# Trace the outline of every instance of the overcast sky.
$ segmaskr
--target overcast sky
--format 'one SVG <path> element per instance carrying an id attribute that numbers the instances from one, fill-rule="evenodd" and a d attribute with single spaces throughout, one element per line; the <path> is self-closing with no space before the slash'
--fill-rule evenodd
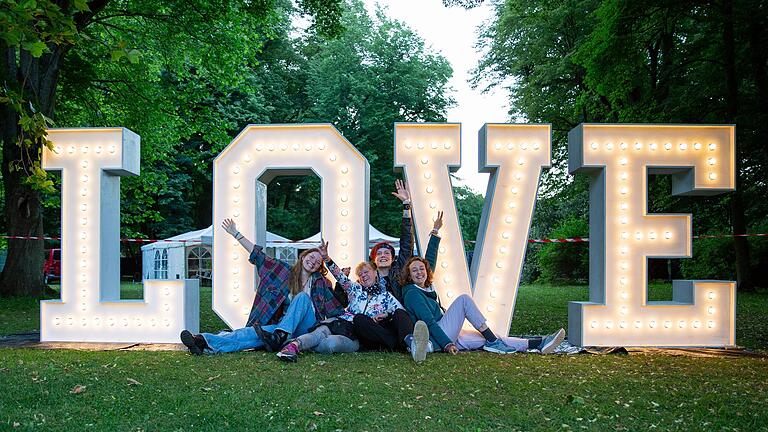
<path id="1" fill-rule="evenodd" d="M 462 180 L 458 184 L 464 184 L 484 195 L 486 190 L 488 175 L 478 173 L 477 158 L 477 132 L 484 123 L 508 122 L 508 101 L 506 91 L 499 88 L 488 94 L 481 94 L 480 89 L 473 90 L 469 84 L 470 72 L 477 64 L 481 55 L 474 50 L 477 39 L 477 27 L 492 17 L 492 8 L 488 0 L 480 6 L 469 10 L 457 7 L 448 8 L 444 7 L 441 0 L 364 0 L 372 16 L 377 3 L 386 8 L 388 16 L 404 22 L 421 36 L 432 49 L 440 53 L 450 62 L 453 69 L 453 77 L 449 84 L 454 90 L 453 94 L 457 105 L 447 113 L 448 122 L 457 122 L 462 124 L 462 168 L 456 173 Z"/>

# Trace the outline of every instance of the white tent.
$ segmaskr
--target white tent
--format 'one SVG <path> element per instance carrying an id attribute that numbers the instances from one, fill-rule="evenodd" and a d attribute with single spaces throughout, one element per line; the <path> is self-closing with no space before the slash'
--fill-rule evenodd
<path id="1" fill-rule="evenodd" d="M 210 280 L 212 268 L 212 225 L 207 228 L 185 233 L 160 241 L 142 246 L 142 273 L 144 279 L 174 279 L 197 278 Z M 295 262 L 297 255 L 297 248 L 291 240 L 267 231 L 265 248 L 267 255 L 279 258 L 289 262 Z"/>
<path id="2" fill-rule="evenodd" d="M 399 248 L 399 238 L 388 236 L 369 224 L 369 248 L 378 242 L 385 241 L 389 242 L 398 252 Z M 302 240 L 295 242 L 297 249 L 308 249 L 320 246 L 321 234 L 319 231 L 317 234 Z"/>

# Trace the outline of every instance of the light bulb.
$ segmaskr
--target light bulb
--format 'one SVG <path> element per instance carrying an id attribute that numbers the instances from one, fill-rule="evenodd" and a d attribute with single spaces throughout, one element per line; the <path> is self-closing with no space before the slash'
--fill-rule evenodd
<path id="1" fill-rule="evenodd" d="M 421 163 L 424 164 L 428 164 L 429 160 L 427 157 L 422 157 L 421 159 Z"/>
<path id="2" fill-rule="evenodd" d="M 649 148 L 652 152 L 653 151 L 657 150 L 658 146 L 656 143 L 653 143 L 649 144 Z"/>
<path id="3" fill-rule="evenodd" d="M 712 143 L 711 142 L 708 146 L 708 149 L 711 151 L 715 151 L 717 147 L 716 144 Z"/>
<path id="4" fill-rule="evenodd" d="M 682 152 L 683 151 L 687 150 L 687 144 L 685 143 L 681 143 L 679 144 L 679 148 Z"/>
<path id="5" fill-rule="evenodd" d="M 693 146 L 695 150 L 699 150 L 703 147 L 702 146 L 699 142 L 695 142 Z"/>
<path id="6" fill-rule="evenodd" d="M 593 150 L 597 150 L 598 148 L 598 144 L 596 142 L 592 142 L 590 145 L 590 146 Z"/>

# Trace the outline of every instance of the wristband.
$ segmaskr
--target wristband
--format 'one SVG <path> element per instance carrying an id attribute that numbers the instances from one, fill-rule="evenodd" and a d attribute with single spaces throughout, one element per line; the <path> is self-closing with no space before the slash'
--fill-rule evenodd
<path id="1" fill-rule="evenodd" d="M 406 211 L 410 210 L 411 208 L 411 204 L 409 203 L 404 202 L 403 205 L 403 210 Z"/>
<path id="2" fill-rule="evenodd" d="M 239 231 L 237 233 L 236 231 L 234 238 L 238 241 L 243 238 L 244 238 L 244 234 L 243 236 Z"/>
<path id="3" fill-rule="evenodd" d="M 437 229 L 432 229 L 431 234 L 435 236 L 437 236 L 439 232 Z"/>

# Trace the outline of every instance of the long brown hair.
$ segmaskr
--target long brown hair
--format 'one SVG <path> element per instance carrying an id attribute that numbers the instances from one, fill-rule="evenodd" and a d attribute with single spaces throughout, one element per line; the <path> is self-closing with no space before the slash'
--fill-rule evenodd
<path id="1" fill-rule="evenodd" d="M 399 276 L 399 280 L 401 287 L 411 284 L 415 284 L 411 276 L 410 271 L 410 267 L 412 263 L 418 261 L 423 263 L 425 267 L 427 275 L 424 285 L 425 288 L 432 284 L 433 274 L 429 262 L 425 259 L 418 256 L 414 256 L 409 259 L 406 263 L 401 272 Z"/>
<path id="2" fill-rule="evenodd" d="M 311 248 L 303 251 L 299 256 L 291 271 L 289 282 L 289 290 L 291 295 L 294 296 L 303 291 L 303 287 L 301 283 L 302 262 L 304 258 L 311 253 L 314 252 L 320 253 L 317 248 Z M 328 271 L 321 257 L 321 265 L 318 271 L 324 278 Z"/>

